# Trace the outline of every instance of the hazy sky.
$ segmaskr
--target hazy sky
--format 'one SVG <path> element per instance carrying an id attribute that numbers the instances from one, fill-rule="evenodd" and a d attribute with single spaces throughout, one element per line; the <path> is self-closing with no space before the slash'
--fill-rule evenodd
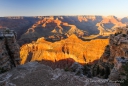
<path id="1" fill-rule="evenodd" d="M 105 16 L 110 15 L 114 15 L 118 17 L 121 17 L 128 16 L 128 0 L 0 0 L 0 16 L 37 16 L 54 15 L 103 15 Z"/>

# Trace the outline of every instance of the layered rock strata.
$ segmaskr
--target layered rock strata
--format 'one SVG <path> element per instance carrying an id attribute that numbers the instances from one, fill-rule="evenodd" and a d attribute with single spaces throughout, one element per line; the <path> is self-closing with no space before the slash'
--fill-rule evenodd
<path id="1" fill-rule="evenodd" d="M 20 52 L 21 64 L 23 64 L 27 62 L 34 61 L 39 61 L 43 63 L 45 63 L 51 66 L 55 66 L 61 68 L 68 66 L 75 62 L 77 62 L 81 64 L 90 63 L 94 63 L 100 58 L 104 51 L 105 47 L 108 43 L 108 40 L 106 39 L 99 39 L 88 41 L 85 42 L 85 41 L 80 40 L 77 36 L 73 35 L 68 38 L 67 39 L 52 43 L 45 40 L 46 39 L 41 38 L 36 41 L 28 44 L 23 45 L 20 50 L 21 50 Z M 54 64 L 56 65 L 51 65 Z"/>
<path id="2" fill-rule="evenodd" d="M 19 59 L 20 56 L 19 51 L 20 53 L 20 48 L 16 41 L 15 36 L 14 34 L 10 32 L 11 33 L 7 32 L 9 33 L 5 33 L 3 36 L 3 33 L 0 33 L 0 73 L 11 69 L 14 67 L 15 67 L 20 64 L 20 57 Z"/>
<path id="3" fill-rule="evenodd" d="M 110 35 L 109 40 L 109 45 L 107 45 L 105 50 L 98 63 L 98 64 L 93 65 L 92 67 L 92 71 L 94 76 L 98 76 L 102 78 L 108 78 L 109 76 L 112 80 L 116 80 L 121 79 L 120 73 L 121 75 L 121 70 L 123 71 L 122 67 L 123 63 L 126 63 L 127 61 L 124 62 L 123 60 L 126 59 L 128 59 L 128 45 L 127 47 L 128 41 L 128 28 L 124 27 L 122 28 L 117 28 L 116 33 L 112 35 Z M 110 73 L 110 76 L 109 75 Z"/>

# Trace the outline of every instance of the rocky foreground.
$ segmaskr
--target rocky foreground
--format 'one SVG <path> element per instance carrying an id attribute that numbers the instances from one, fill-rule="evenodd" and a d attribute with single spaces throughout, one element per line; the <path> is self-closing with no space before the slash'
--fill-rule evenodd
<path id="1" fill-rule="evenodd" d="M 17 67 L 7 72 L 0 75 L 0 86 L 120 86 L 119 84 L 115 83 L 111 82 L 113 81 L 109 81 L 106 79 L 100 79 L 95 77 L 93 78 L 88 78 L 85 76 L 82 77 L 78 76 L 77 77 L 74 73 L 68 72 L 63 71 L 65 70 L 60 69 L 56 69 L 54 70 L 48 66 L 41 64 L 40 64 L 37 62 L 30 62 L 24 65 L 17 66 Z"/>

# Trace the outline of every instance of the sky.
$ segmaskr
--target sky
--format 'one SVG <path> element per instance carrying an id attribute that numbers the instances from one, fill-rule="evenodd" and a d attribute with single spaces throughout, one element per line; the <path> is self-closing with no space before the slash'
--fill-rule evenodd
<path id="1" fill-rule="evenodd" d="M 128 0 L 0 0 L 0 15 L 1 17 L 6 16 L 43 16 L 66 15 L 101 15 L 105 16 L 114 15 L 121 18 L 124 17 L 128 16 Z"/>

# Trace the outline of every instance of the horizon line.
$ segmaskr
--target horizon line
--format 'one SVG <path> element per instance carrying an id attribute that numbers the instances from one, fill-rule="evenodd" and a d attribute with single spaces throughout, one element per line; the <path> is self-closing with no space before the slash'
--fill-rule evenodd
<path id="1" fill-rule="evenodd" d="M 84 14 L 86 15 L 32 15 L 34 16 L 29 15 L 25 16 L 26 15 L 22 15 L 10 16 L 0 16 L 1 17 L 38 17 L 41 16 L 39 17 L 48 16 L 100 16 L 105 17 L 114 16 L 119 18 L 123 18 L 124 17 L 119 17 L 115 15 L 88 15 Z M 123 16 L 126 17 L 128 16 Z"/>

